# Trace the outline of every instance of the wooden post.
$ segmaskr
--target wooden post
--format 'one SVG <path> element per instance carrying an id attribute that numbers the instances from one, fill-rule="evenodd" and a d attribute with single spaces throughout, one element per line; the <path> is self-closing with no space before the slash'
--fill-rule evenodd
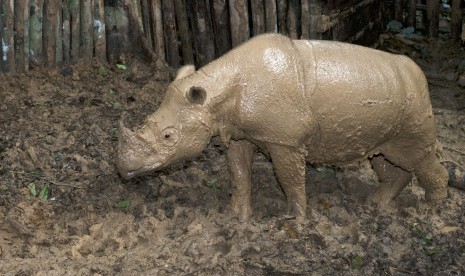
<path id="1" fill-rule="evenodd" d="M 30 4 L 29 27 L 29 57 L 30 61 L 29 61 L 31 65 L 38 65 L 42 64 L 43 60 L 42 39 L 43 14 L 44 0 L 31 0 Z"/>
<path id="2" fill-rule="evenodd" d="M 81 11 L 80 15 L 81 31 L 81 46 L 80 57 L 86 60 L 91 60 L 93 56 L 93 22 L 94 18 L 93 13 L 94 7 L 93 0 L 81 0 L 80 2 L 81 6 L 80 7 Z"/>
<path id="3" fill-rule="evenodd" d="M 0 73 L 5 71 L 6 67 L 4 57 L 5 59 L 4 52 L 4 42 L 3 38 L 4 32 L 4 8 L 4 1 L 0 2 Z"/>
<path id="4" fill-rule="evenodd" d="M 248 40 L 250 36 L 248 12 L 248 5 L 247 0 L 229 0 L 230 15 L 231 35 L 232 46 L 233 48 L 244 42 Z"/>
<path id="5" fill-rule="evenodd" d="M 194 59 L 193 48 L 191 40 L 191 36 L 189 30 L 189 23 L 186 10 L 186 5 L 184 0 L 176 0 L 174 1 L 176 13 L 176 18 L 178 23 L 179 37 L 181 42 L 181 46 L 183 57 L 184 64 L 194 64 Z"/>
<path id="6" fill-rule="evenodd" d="M 198 65 L 202 66 L 213 60 L 215 56 L 214 45 L 213 39 L 212 32 L 211 20 L 207 12 L 205 0 L 195 0 L 190 2 L 191 10 L 192 10 L 195 23 L 194 25 L 196 33 L 195 38 L 197 39 L 196 46 L 196 60 Z"/>
<path id="7" fill-rule="evenodd" d="M 416 28 L 416 10 L 417 0 L 408 0 L 408 15 L 407 26 Z"/>
<path id="8" fill-rule="evenodd" d="M 299 16 L 298 16 L 300 9 L 299 5 L 298 4 L 298 0 L 289 0 L 288 3 L 287 24 L 288 33 L 290 38 L 293 39 L 297 39 L 298 37 L 298 33 L 299 33 L 297 21 Z"/>
<path id="9" fill-rule="evenodd" d="M 288 10 L 288 1 L 286 0 L 277 0 L 277 16 L 278 32 L 282 34 L 287 35 L 288 31 L 287 33 L 286 19 Z"/>
<path id="10" fill-rule="evenodd" d="M 213 0 L 212 6 L 213 14 L 212 13 L 213 19 L 212 18 L 213 25 L 213 29 L 215 36 L 215 48 L 216 58 L 226 53 L 231 48 L 230 27 L 228 8 L 228 4 L 227 0 Z"/>
<path id="11" fill-rule="evenodd" d="M 60 65 L 63 61 L 63 33 L 62 12 L 62 1 L 58 0 L 56 6 L 57 11 L 56 12 L 56 23 L 55 27 L 56 41 L 55 63 Z"/>
<path id="12" fill-rule="evenodd" d="M 71 62 L 71 16 L 69 4 L 69 1 L 65 1 L 63 4 L 62 10 L 63 32 L 62 38 L 63 42 L 63 59 L 65 64 L 70 64 Z"/>
<path id="13" fill-rule="evenodd" d="M 320 28 L 322 12 L 322 7 L 320 1 L 321 0 L 310 0 L 309 5 L 311 19 L 310 17 L 310 39 L 320 39 L 322 38 L 322 34 Z"/>
<path id="14" fill-rule="evenodd" d="M 11 73 L 15 73 L 16 71 L 15 50 L 14 31 L 14 2 L 10 0 L 6 11 L 6 42 L 8 49 L 7 57 L 8 65 L 8 71 Z"/>
<path id="15" fill-rule="evenodd" d="M 103 63 L 107 63 L 106 46 L 106 30 L 104 8 L 104 0 L 94 0 L 94 31 L 93 35 L 95 51 L 95 55 L 99 61 L 99 62 Z"/>
<path id="16" fill-rule="evenodd" d="M 163 16 L 165 36 L 165 40 L 168 64 L 175 69 L 179 67 L 180 63 L 178 45 L 176 26 L 174 5 L 172 1 L 168 0 L 168 1 L 164 0 L 162 3 Z"/>
<path id="17" fill-rule="evenodd" d="M 254 36 L 265 32 L 265 8 L 263 0 L 253 0 L 255 1 L 251 1 L 252 24 L 252 32 Z"/>
<path id="18" fill-rule="evenodd" d="M 56 61 L 56 26 L 57 22 L 56 22 L 58 7 L 58 0 L 48 0 L 50 1 L 45 1 L 44 6 L 44 11 L 45 11 L 44 15 L 43 38 L 44 52 L 46 64 L 50 67 L 55 65 Z"/>
<path id="19" fill-rule="evenodd" d="M 455 41 L 459 40 L 461 36 L 462 28 L 462 0 L 452 0 L 451 7 L 451 36 Z"/>
<path id="20" fill-rule="evenodd" d="M 278 32 L 277 19 L 277 12 L 276 1 L 274 0 L 265 0 L 265 16 L 266 24 L 265 31 L 268 32 L 274 32 L 274 33 Z"/>
<path id="21" fill-rule="evenodd" d="M 152 38 L 150 28 L 150 9 L 147 0 L 141 0 L 140 4 L 141 6 L 142 20 L 143 26 L 143 30 L 148 43 L 151 48 L 152 46 L 152 51 L 153 51 L 152 42 Z"/>
<path id="22" fill-rule="evenodd" d="M 395 20 L 396 20 L 403 23 L 403 11 L 402 0 L 394 0 L 395 9 L 394 12 L 394 16 Z"/>
<path id="23" fill-rule="evenodd" d="M 302 12 L 301 19 L 301 28 L 302 30 L 301 39 L 310 39 L 310 22 L 311 18 L 310 11 L 310 0 L 301 0 L 301 8 Z"/>
<path id="24" fill-rule="evenodd" d="M 426 24 L 428 36 L 433 37 L 437 37 L 438 35 L 439 23 L 439 7 L 440 1 L 436 0 L 426 0 L 426 16 L 427 20 Z"/>
<path id="25" fill-rule="evenodd" d="M 16 71 L 20 73 L 24 73 L 28 70 L 29 60 L 28 56 L 29 46 L 28 30 L 29 30 L 28 22 L 29 6 L 29 0 L 14 0 L 14 27 L 15 33 L 14 38 L 16 66 Z"/>
<path id="26" fill-rule="evenodd" d="M 70 57 L 70 62 L 74 64 L 78 61 L 79 57 L 80 49 L 80 43 L 81 39 L 80 38 L 81 33 L 80 26 L 81 28 L 80 19 L 80 11 L 81 5 L 79 4 L 79 0 L 67 0 L 68 2 L 70 14 L 71 21 L 70 22 L 70 29 L 71 31 L 70 36 L 71 40 Z"/>
<path id="27" fill-rule="evenodd" d="M 158 58 L 163 61 L 166 60 L 165 55 L 165 45 L 163 27 L 163 19 L 161 7 L 161 0 L 151 0 L 152 25 L 154 50 Z"/>

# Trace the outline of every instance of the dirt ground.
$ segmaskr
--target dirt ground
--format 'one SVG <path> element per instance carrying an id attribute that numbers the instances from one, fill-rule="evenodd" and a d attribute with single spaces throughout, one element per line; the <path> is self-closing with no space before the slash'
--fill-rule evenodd
<path id="1" fill-rule="evenodd" d="M 309 220 L 301 224 L 285 216 L 285 197 L 274 176 L 271 164 L 265 155 L 258 154 L 254 161 L 253 220 L 242 224 L 228 213 L 227 205 L 230 197 L 229 174 L 226 164 L 225 148 L 213 140 L 200 157 L 157 173 L 130 181 L 123 181 L 117 174 L 114 161 L 117 142 L 117 123 L 123 111 L 127 112 L 126 121 L 131 128 L 137 125 L 158 106 L 170 76 L 166 70 L 158 70 L 135 59 L 128 59 L 125 69 L 104 67 L 95 62 L 56 69 L 37 69 L 20 76 L 0 76 L 0 274 L 5 275 L 385 275 L 463 275 L 465 271 L 465 192 L 449 187 L 449 198 L 430 207 L 423 200 L 423 191 L 414 179 L 387 211 L 380 211 L 363 203 L 379 184 L 367 161 L 341 168 L 308 165 L 308 183 Z M 448 40 L 416 41 L 412 46 L 388 37 L 382 44 L 385 49 L 411 55 L 424 70 L 429 80 L 433 106 L 438 123 L 439 155 L 445 164 L 465 165 L 465 90 L 456 83 L 461 75 L 465 79 L 465 55 L 459 44 Z"/>

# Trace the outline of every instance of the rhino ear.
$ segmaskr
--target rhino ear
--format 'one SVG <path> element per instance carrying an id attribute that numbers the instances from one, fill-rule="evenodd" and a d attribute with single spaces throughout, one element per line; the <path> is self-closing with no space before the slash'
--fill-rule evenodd
<path id="1" fill-rule="evenodd" d="M 190 75 L 194 73 L 195 71 L 195 66 L 193 65 L 186 65 L 178 69 L 176 75 L 175 80 L 181 79 Z"/>
<path id="2" fill-rule="evenodd" d="M 195 104 L 199 104 L 201 105 L 205 102 L 207 95 L 206 91 L 202 87 L 198 87 L 194 86 L 190 88 L 186 94 L 186 98 L 188 102 Z"/>

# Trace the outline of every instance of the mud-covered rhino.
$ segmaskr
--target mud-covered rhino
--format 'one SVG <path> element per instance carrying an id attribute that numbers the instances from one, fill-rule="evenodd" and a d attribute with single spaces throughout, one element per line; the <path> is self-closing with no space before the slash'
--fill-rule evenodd
<path id="1" fill-rule="evenodd" d="M 134 132 L 126 128 L 121 121 L 117 163 L 120 174 L 126 179 L 164 168 L 176 162 L 197 156 L 203 151 L 212 136 L 219 136 L 228 148 L 228 160 L 232 177 L 232 208 L 242 220 L 251 217 L 251 186 L 252 161 L 255 146 L 265 149 L 271 157 L 276 175 L 287 197 L 289 214 L 301 218 L 306 217 L 305 162 L 338 165 L 368 157 L 382 184 L 370 200 L 383 207 L 399 194 L 415 174 L 425 191 L 425 197 L 429 202 L 447 197 L 448 173 L 435 156 L 436 134 L 435 121 L 430 102 L 427 82 L 420 68 L 409 58 L 363 47 L 338 42 L 293 40 L 277 34 L 257 36 L 195 72 L 194 66 L 185 66 L 179 70 L 176 78 L 168 87 L 163 101 L 158 110 L 147 118 L 144 125 Z"/>

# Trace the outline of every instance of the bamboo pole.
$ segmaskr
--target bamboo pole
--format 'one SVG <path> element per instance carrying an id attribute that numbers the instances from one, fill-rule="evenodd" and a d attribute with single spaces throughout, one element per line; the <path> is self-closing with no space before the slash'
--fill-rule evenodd
<path id="1" fill-rule="evenodd" d="M 44 0 L 31 0 L 30 5 L 29 28 L 29 52 L 30 64 L 35 65 L 40 65 L 43 61 L 42 38 L 42 32 L 43 10 Z"/>
<path id="2" fill-rule="evenodd" d="M 258 35 L 265 32 L 265 10 L 264 1 L 262 0 L 253 0 L 255 1 L 251 1 L 252 21 L 252 32 L 254 36 Z"/>
<path id="3" fill-rule="evenodd" d="M 451 37 L 456 41 L 460 39 L 462 30 L 462 7 L 461 9 L 462 0 L 452 0 L 451 7 Z"/>
<path id="4" fill-rule="evenodd" d="M 277 12 L 276 1 L 274 0 L 265 0 L 265 22 L 266 20 L 265 27 L 265 31 L 268 32 L 274 32 L 274 33 L 278 32 L 277 19 Z"/>
<path id="5" fill-rule="evenodd" d="M 165 41 L 167 56 L 167 61 L 170 66 L 176 69 L 180 66 L 179 54 L 177 36 L 175 16 L 174 5 L 172 1 L 168 1 L 164 0 L 162 3 L 163 16 L 165 35 Z"/>
<path id="6" fill-rule="evenodd" d="M 93 37 L 94 39 L 95 55 L 102 64 L 107 62 L 106 47 L 106 42 L 105 17 L 104 0 L 94 0 L 94 33 Z"/>
<path id="7" fill-rule="evenodd" d="M 213 31 L 215 35 L 215 48 L 216 58 L 224 54 L 231 48 L 230 27 L 228 8 L 228 3 L 224 0 L 213 0 L 212 6 L 213 14 L 212 13 L 213 18 L 212 23 L 213 21 Z"/>
<path id="8" fill-rule="evenodd" d="M 286 22 L 288 7 L 288 1 L 286 0 L 277 0 L 277 18 L 278 32 L 282 34 L 287 35 L 287 27 Z"/>
<path id="9" fill-rule="evenodd" d="M 194 59 L 193 48 L 189 31 L 188 19 L 186 9 L 186 3 L 182 0 L 175 0 L 174 2 L 176 13 L 176 17 L 178 24 L 179 37 L 181 42 L 181 46 L 184 64 L 194 64 Z"/>
<path id="10" fill-rule="evenodd" d="M 408 0 L 408 15 L 407 26 L 410 27 L 416 27 L 416 10 L 417 0 Z"/>
<path id="11" fill-rule="evenodd" d="M 86 60 L 91 60 L 93 56 L 93 22 L 94 18 L 93 13 L 94 7 L 93 0 L 80 0 L 80 21 L 81 27 L 80 25 L 81 35 L 81 46 L 80 57 Z"/>
<path id="12" fill-rule="evenodd" d="M 426 0 L 426 15 L 427 21 L 426 23 L 428 36 L 433 37 L 437 37 L 438 35 L 439 23 L 439 7 L 440 1 L 436 0 Z"/>
<path id="13" fill-rule="evenodd" d="M 80 27 L 81 27 L 80 20 L 80 10 L 81 6 L 78 0 L 68 0 L 71 21 L 70 22 L 70 31 L 71 29 L 70 37 L 71 41 L 70 56 L 70 62 L 73 64 L 77 62 L 79 58 L 80 48 L 80 43 L 81 39 L 80 36 L 81 32 Z"/>
<path id="14" fill-rule="evenodd" d="M 8 4 L 7 10 L 6 13 L 6 41 L 8 49 L 7 52 L 8 71 L 12 73 L 16 72 L 15 50 L 14 31 L 14 1 L 10 0 Z"/>
<path id="15" fill-rule="evenodd" d="M 163 19 L 161 7 L 161 0 L 151 0 L 151 8 L 152 24 L 154 51 L 158 58 L 163 61 L 166 60 L 165 55 L 165 47 L 163 27 Z"/>
<path id="16" fill-rule="evenodd" d="M 288 34 L 291 39 L 297 39 L 299 31 L 298 28 L 297 20 L 299 16 L 298 15 L 300 10 L 298 6 L 298 0 L 289 0 L 288 3 L 287 24 Z"/>
<path id="17" fill-rule="evenodd" d="M 301 28 L 302 30 L 301 39 L 309 39 L 310 37 L 310 23 L 311 19 L 310 10 L 310 0 L 302 0 L 301 3 L 301 8 L 302 12 L 301 19 Z"/>
<path id="18" fill-rule="evenodd" d="M 193 13 L 194 23 L 194 27 L 196 34 L 195 36 L 196 40 L 195 46 L 196 52 L 195 58 L 196 56 L 197 65 L 202 66 L 206 64 L 210 61 L 214 59 L 214 46 L 212 34 L 212 29 L 210 17 L 208 16 L 206 6 L 205 0 L 190 0 L 190 6 Z"/>
<path id="19" fill-rule="evenodd" d="M 233 48 L 244 42 L 248 40 L 250 36 L 248 12 L 248 5 L 247 0 L 229 0 L 230 15 L 231 35 L 232 46 Z"/>

